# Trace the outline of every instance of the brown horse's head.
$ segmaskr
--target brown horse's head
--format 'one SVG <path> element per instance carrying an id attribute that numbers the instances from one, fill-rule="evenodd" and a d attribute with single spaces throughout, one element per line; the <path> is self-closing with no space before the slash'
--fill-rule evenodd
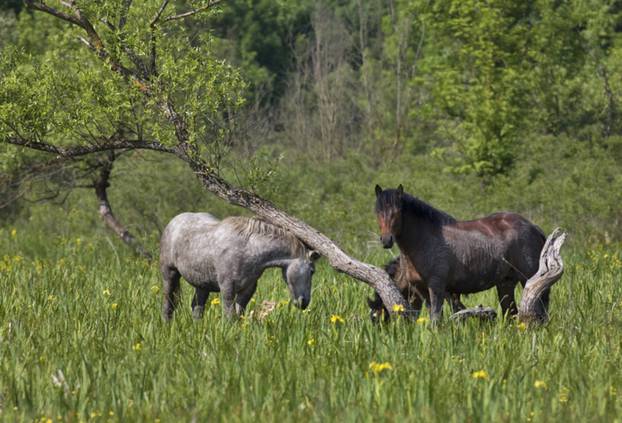
<path id="1" fill-rule="evenodd" d="M 384 248 L 391 248 L 393 244 L 395 236 L 399 236 L 402 228 L 402 199 L 404 192 L 401 183 L 397 189 L 390 189 L 384 190 L 377 184 L 375 188 L 376 198 L 376 205 L 375 209 L 381 233 L 380 238 L 382 244 Z"/>

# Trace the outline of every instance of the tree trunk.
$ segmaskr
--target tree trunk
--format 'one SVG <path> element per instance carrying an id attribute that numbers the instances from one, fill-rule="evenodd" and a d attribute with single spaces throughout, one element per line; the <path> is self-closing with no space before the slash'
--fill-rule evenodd
<path id="1" fill-rule="evenodd" d="M 113 212 L 107 196 L 107 189 L 110 185 L 109 180 L 112 169 L 115 156 L 112 152 L 105 161 L 100 162 L 101 166 L 99 174 L 93 185 L 95 190 L 96 195 L 99 202 L 99 214 L 106 225 L 127 245 L 139 256 L 151 260 L 152 256 L 136 239 L 115 216 Z"/>
<path id="2" fill-rule="evenodd" d="M 548 321 L 549 316 L 543 305 L 541 300 L 542 294 L 561 278 L 563 271 L 563 262 L 560 254 L 560 250 L 566 238 L 566 233 L 556 228 L 546 241 L 540 256 L 539 270 L 527 282 L 523 291 L 522 299 L 519 308 L 519 320 L 526 323 L 533 322 L 544 323 Z"/>

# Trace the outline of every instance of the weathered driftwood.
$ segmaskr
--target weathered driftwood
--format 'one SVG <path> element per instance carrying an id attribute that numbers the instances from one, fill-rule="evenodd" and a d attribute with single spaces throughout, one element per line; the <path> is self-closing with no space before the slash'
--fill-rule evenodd
<path id="1" fill-rule="evenodd" d="M 542 294 L 555 283 L 560 279 L 563 273 L 563 262 L 560 254 L 560 250 L 566 238 L 566 233 L 559 228 L 556 228 L 546 241 L 541 254 L 538 272 L 529 279 L 524 288 L 518 314 L 519 320 L 526 323 L 533 322 L 545 323 L 550 318 L 541 300 Z"/>
<path id="2" fill-rule="evenodd" d="M 471 318 L 477 318 L 484 321 L 491 321 L 496 319 L 497 315 L 496 310 L 490 307 L 485 307 L 480 304 L 479 306 L 472 308 L 468 308 L 457 312 L 451 315 L 450 320 L 461 322 Z"/>
<path id="3" fill-rule="evenodd" d="M 563 273 L 563 262 L 560 254 L 560 250 L 566 238 L 566 233 L 559 228 L 556 228 L 547 239 L 541 253 L 540 260 L 539 269 L 526 283 L 522 296 L 518 311 L 518 317 L 521 322 L 530 323 L 545 323 L 549 317 L 547 312 L 541 300 L 542 294 L 555 283 L 560 279 Z M 489 307 L 485 307 L 480 306 L 463 310 L 452 315 L 451 319 L 457 321 L 463 321 L 469 318 L 475 317 L 484 320 L 490 320 L 496 318 L 496 311 Z"/>

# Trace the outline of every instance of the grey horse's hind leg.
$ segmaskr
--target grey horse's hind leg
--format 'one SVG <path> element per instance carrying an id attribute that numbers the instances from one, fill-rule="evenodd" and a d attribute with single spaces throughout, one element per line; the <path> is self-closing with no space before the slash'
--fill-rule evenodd
<path id="1" fill-rule="evenodd" d="M 167 321 L 171 320 L 175 308 L 179 300 L 180 289 L 180 274 L 175 268 L 166 266 L 161 269 L 163 278 L 163 296 L 162 315 L 163 319 Z"/>
<path id="2" fill-rule="evenodd" d="M 203 315 L 206 302 L 209 296 L 210 291 L 208 289 L 196 287 L 195 289 L 195 293 L 192 300 L 192 315 L 194 319 L 201 319 Z"/>

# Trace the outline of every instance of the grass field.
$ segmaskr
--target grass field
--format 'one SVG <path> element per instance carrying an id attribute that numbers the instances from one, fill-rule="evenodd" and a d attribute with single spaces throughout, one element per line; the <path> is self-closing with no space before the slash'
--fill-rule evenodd
<path id="1" fill-rule="evenodd" d="M 397 322 L 377 327 L 369 322 L 365 299 L 372 291 L 322 264 L 315 275 L 312 305 L 304 313 L 287 305 L 287 291 L 277 271 L 265 274 L 245 319 L 233 323 L 223 319 L 217 300 L 209 306 L 202 322 L 190 319 L 190 289 L 183 281 L 184 303 L 170 325 L 160 320 L 160 279 L 156 264 L 120 257 L 110 249 L 100 250 L 81 240 L 63 240 L 49 247 L 56 252 L 45 259 L 36 259 L 18 237 L 4 231 L 0 263 L 0 419 L 4 421 L 212 421 L 307 421 L 470 421 L 622 421 L 622 263 L 620 254 L 601 250 L 578 254 L 565 250 L 566 273 L 553 291 L 551 324 L 539 329 L 527 329 L 513 322 L 452 324 L 448 322 L 432 329 L 425 318 L 416 323 Z M 465 298 L 467 305 L 497 305 L 494 291 Z M 261 301 L 274 300 L 279 306 L 263 319 L 256 318 Z"/>

